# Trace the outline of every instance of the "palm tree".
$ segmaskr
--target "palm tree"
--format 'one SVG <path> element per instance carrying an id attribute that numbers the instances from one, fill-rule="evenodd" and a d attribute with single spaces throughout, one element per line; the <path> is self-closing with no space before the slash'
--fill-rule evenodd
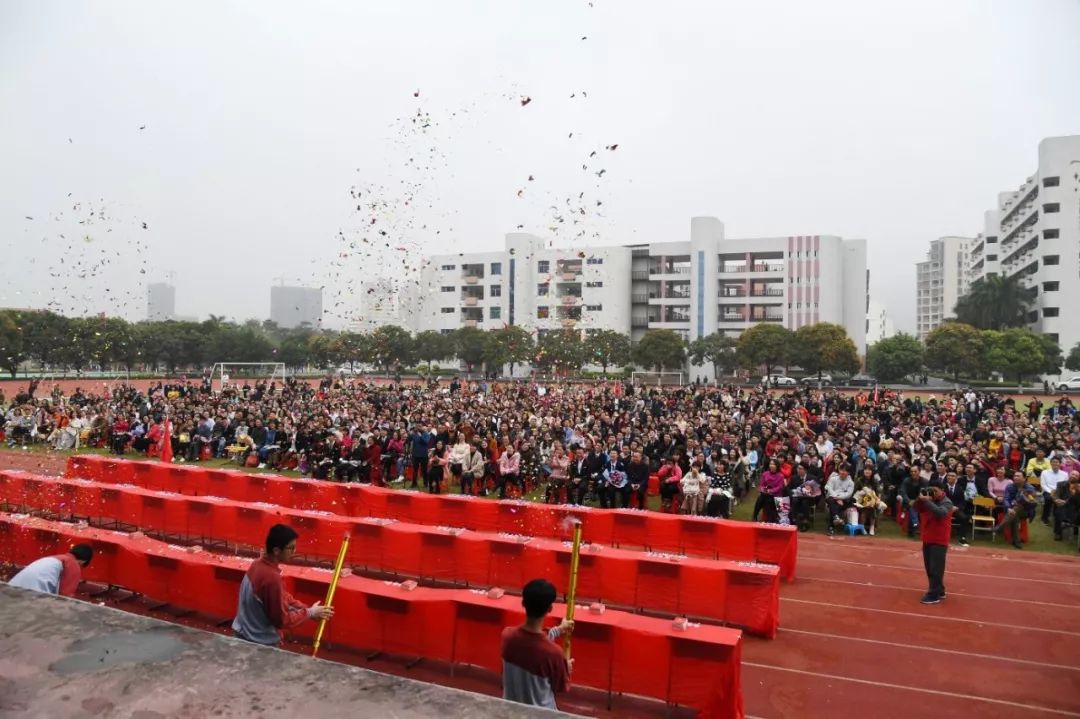
<path id="1" fill-rule="evenodd" d="M 1026 325 L 1031 296 L 1027 289 L 1021 286 L 1017 277 L 1003 277 L 999 275 L 990 275 L 974 282 L 966 293 L 957 303 L 953 311 L 957 320 L 983 330 L 998 330 Z"/>

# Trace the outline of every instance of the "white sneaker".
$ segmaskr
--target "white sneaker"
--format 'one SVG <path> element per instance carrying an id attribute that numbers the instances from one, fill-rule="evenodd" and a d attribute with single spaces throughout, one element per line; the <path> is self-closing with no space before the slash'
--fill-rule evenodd
<path id="1" fill-rule="evenodd" d="M 266 467 L 266 464 L 264 463 L 260 463 L 257 467 L 257 468 L 262 469 Z"/>
<path id="2" fill-rule="evenodd" d="M 871 536 L 875 536 L 875 526 L 871 526 L 869 530 L 869 535 Z"/>
<path id="3" fill-rule="evenodd" d="M 395 481 L 399 483 L 404 483 L 405 479 L 404 475 L 398 475 L 397 479 Z"/>

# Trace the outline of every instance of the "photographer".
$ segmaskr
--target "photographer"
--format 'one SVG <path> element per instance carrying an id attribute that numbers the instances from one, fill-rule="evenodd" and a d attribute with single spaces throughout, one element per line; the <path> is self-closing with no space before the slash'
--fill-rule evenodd
<path id="1" fill-rule="evenodd" d="M 933 483 L 919 491 L 919 495 L 912 505 L 913 510 L 919 515 L 923 548 L 924 565 L 928 580 L 928 590 L 921 600 L 921 604 L 936 604 L 946 597 L 944 578 L 948 546 L 951 534 L 951 518 L 956 509 L 939 484 Z"/>

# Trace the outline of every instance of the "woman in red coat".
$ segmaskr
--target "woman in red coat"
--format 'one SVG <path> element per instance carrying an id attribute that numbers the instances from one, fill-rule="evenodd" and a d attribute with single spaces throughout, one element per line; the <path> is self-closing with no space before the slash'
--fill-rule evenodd
<path id="1" fill-rule="evenodd" d="M 372 484 L 376 486 L 384 486 L 382 479 L 382 468 L 381 459 L 382 453 L 380 445 L 375 440 L 374 435 L 369 435 L 366 442 L 364 457 L 364 461 L 367 463 L 370 470 L 370 479 Z"/>

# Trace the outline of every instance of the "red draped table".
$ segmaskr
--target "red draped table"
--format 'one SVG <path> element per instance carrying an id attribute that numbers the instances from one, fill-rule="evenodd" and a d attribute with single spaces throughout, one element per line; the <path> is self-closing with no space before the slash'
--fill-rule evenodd
<path id="1" fill-rule="evenodd" d="M 244 502 L 266 502 L 296 509 L 316 510 L 351 516 L 384 517 L 421 524 L 462 527 L 478 531 L 493 531 L 562 539 L 570 535 L 563 519 L 572 515 L 582 522 L 584 540 L 605 545 L 640 547 L 653 551 L 777 565 L 783 578 L 794 579 L 797 548 L 797 532 L 795 527 L 699 517 L 692 517 L 637 510 L 618 510 L 516 501 L 495 501 L 459 495 L 436 495 L 364 485 L 282 477 L 150 462 L 134 462 L 81 454 L 68 459 L 67 475 L 109 482 L 133 483 L 143 487 L 195 495 L 209 494 Z"/>
<path id="2" fill-rule="evenodd" d="M 301 533 L 302 555 L 324 560 L 335 558 L 343 534 L 351 534 L 349 565 L 406 576 L 460 582 L 470 585 L 518 588 L 534 577 L 545 577 L 558 586 L 566 586 L 569 578 L 570 544 L 559 540 L 421 525 L 378 518 L 350 518 L 330 513 L 292 509 L 278 505 L 152 491 L 131 485 L 113 485 L 92 481 L 43 477 L 16 470 L 0 471 L 0 501 L 14 507 L 111 520 L 140 529 L 193 538 L 210 538 L 260 548 L 271 525 L 282 521 Z M 638 552 L 592 543 L 582 549 L 578 597 L 622 606 L 689 616 L 740 626 L 757 635 L 774 638 L 779 624 L 779 577 L 775 566 Z"/>
<path id="3" fill-rule="evenodd" d="M 670 621 L 616 612 L 594 615 L 583 608 L 576 613 L 574 683 L 602 690 L 646 696 L 699 709 L 706 718 L 743 717 L 740 677 L 741 636 L 737 630 L 692 624 L 685 630 L 676 630 Z M 401 585 L 346 575 L 339 584 L 327 641 L 358 649 L 375 650 L 479 666 L 497 672 L 502 668 L 499 652 L 501 629 L 524 620 L 519 599 L 512 597 L 490 598 L 480 591 L 418 588 L 407 592 Z M 242 577 L 251 560 L 196 551 L 135 535 L 0 513 L 0 559 L 22 565 L 46 555 L 60 553 L 77 541 L 93 544 L 96 558 L 85 571 L 86 579 L 116 585 L 174 605 L 219 617 L 233 616 Z M 331 573 L 323 569 L 282 566 L 286 585 L 299 600 L 312 602 L 324 598 Z M 316 624 L 310 621 L 297 633 L 310 636 Z M 562 617 L 566 607 L 556 604 L 552 616 Z"/>

